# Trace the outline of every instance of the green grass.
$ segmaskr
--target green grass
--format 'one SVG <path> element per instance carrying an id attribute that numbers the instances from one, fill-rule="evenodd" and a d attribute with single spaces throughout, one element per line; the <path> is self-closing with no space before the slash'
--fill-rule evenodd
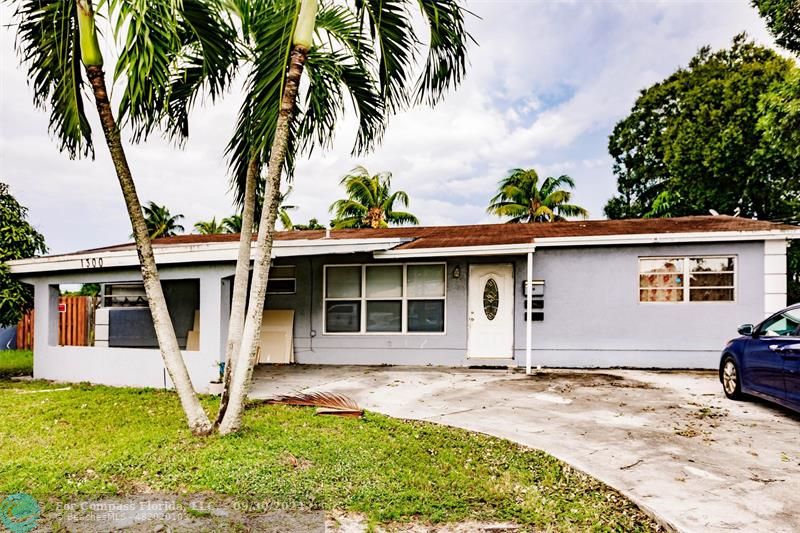
<path id="1" fill-rule="evenodd" d="M 31 351 L 25 350 L 0 350 L 0 378 L 7 377 L 25 375 L 31 375 L 33 371 L 33 355 Z"/>
<path id="2" fill-rule="evenodd" d="M 365 513 L 372 522 L 408 521 L 447 522 L 470 519 L 513 521 L 533 528 L 550 530 L 647 531 L 654 527 L 652 522 L 621 495 L 543 452 L 523 448 L 507 441 L 433 424 L 403 421 L 368 412 L 362 419 L 316 416 L 311 409 L 261 405 L 248 410 L 245 430 L 236 436 L 193 437 L 185 428 L 176 397 L 172 392 L 75 385 L 69 391 L 31 392 L 64 387 L 47 383 L 0 381 L 0 494 L 26 492 L 51 505 L 60 500 L 83 499 L 148 491 L 227 494 L 243 502 L 283 509 L 340 509 Z M 215 398 L 202 399 L 210 411 L 215 404 Z"/>

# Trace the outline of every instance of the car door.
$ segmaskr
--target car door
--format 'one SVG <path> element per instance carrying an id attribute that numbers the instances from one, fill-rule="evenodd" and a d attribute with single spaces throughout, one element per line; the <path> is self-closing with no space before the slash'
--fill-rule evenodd
<path id="1" fill-rule="evenodd" d="M 745 370 L 743 379 L 745 388 L 783 400 L 786 396 L 785 379 L 786 346 L 797 344 L 800 340 L 793 335 L 800 324 L 800 318 L 792 310 L 779 313 L 763 322 L 758 328 L 754 336 L 747 343 L 745 355 Z"/>
<path id="2" fill-rule="evenodd" d="M 782 345 L 780 352 L 784 360 L 784 373 L 785 395 L 786 401 L 792 404 L 795 408 L 800 409 L 800 325 L 793 334 L 793 343 L 789 343 Z M 800 307 L 786 312 L 793 314 L 800 323 Z"/>

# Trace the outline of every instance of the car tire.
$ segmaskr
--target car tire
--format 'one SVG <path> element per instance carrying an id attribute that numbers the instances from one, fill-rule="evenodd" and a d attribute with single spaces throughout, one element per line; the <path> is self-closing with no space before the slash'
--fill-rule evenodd
<path id="1" fill-rule="evenodd" d="M 737 364 L 735 360 L 732 356 L 727 356 L 723 361 L 720 374 L 724 393 L 729 399 L 736 400 L 741 400 L 745 397 L 741 391 L 741 375 Z"/>

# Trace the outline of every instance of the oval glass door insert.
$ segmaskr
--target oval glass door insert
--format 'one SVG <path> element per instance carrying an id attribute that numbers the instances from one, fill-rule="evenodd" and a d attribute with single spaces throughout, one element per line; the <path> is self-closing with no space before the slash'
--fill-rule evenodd
<path id="1" fill-rule="evenodd" d="M 493 320 L 497 315 L 499 300 L 499 292 L 497 283 L 492 277 L 486 281 L 483 293 L 483 305 L 485 314 L 488 320 Z"/>

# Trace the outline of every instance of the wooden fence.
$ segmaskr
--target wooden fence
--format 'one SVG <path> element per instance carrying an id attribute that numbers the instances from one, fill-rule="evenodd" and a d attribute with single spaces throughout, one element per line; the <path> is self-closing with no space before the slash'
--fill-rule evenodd
<path id="1" fill-rule="evenodd" d="M 31 310 L 24 315 L 17 325 L 16 338 L 16 343 L 17 349 L 24 350 L 33 350 L 34 334 L 34 310 Z"/>
<path id="2" fill-rule="evenodd" d="M 89 296 L 60 296 L 58 303 L 58 345 L 65 346 L 88 346 L 93 345 L 94 337 L 95 308 L 97 299 Z M 17 349 L 33 349 L 34 329 L 34 309 L 24 316 L 17 326 Z"/>

